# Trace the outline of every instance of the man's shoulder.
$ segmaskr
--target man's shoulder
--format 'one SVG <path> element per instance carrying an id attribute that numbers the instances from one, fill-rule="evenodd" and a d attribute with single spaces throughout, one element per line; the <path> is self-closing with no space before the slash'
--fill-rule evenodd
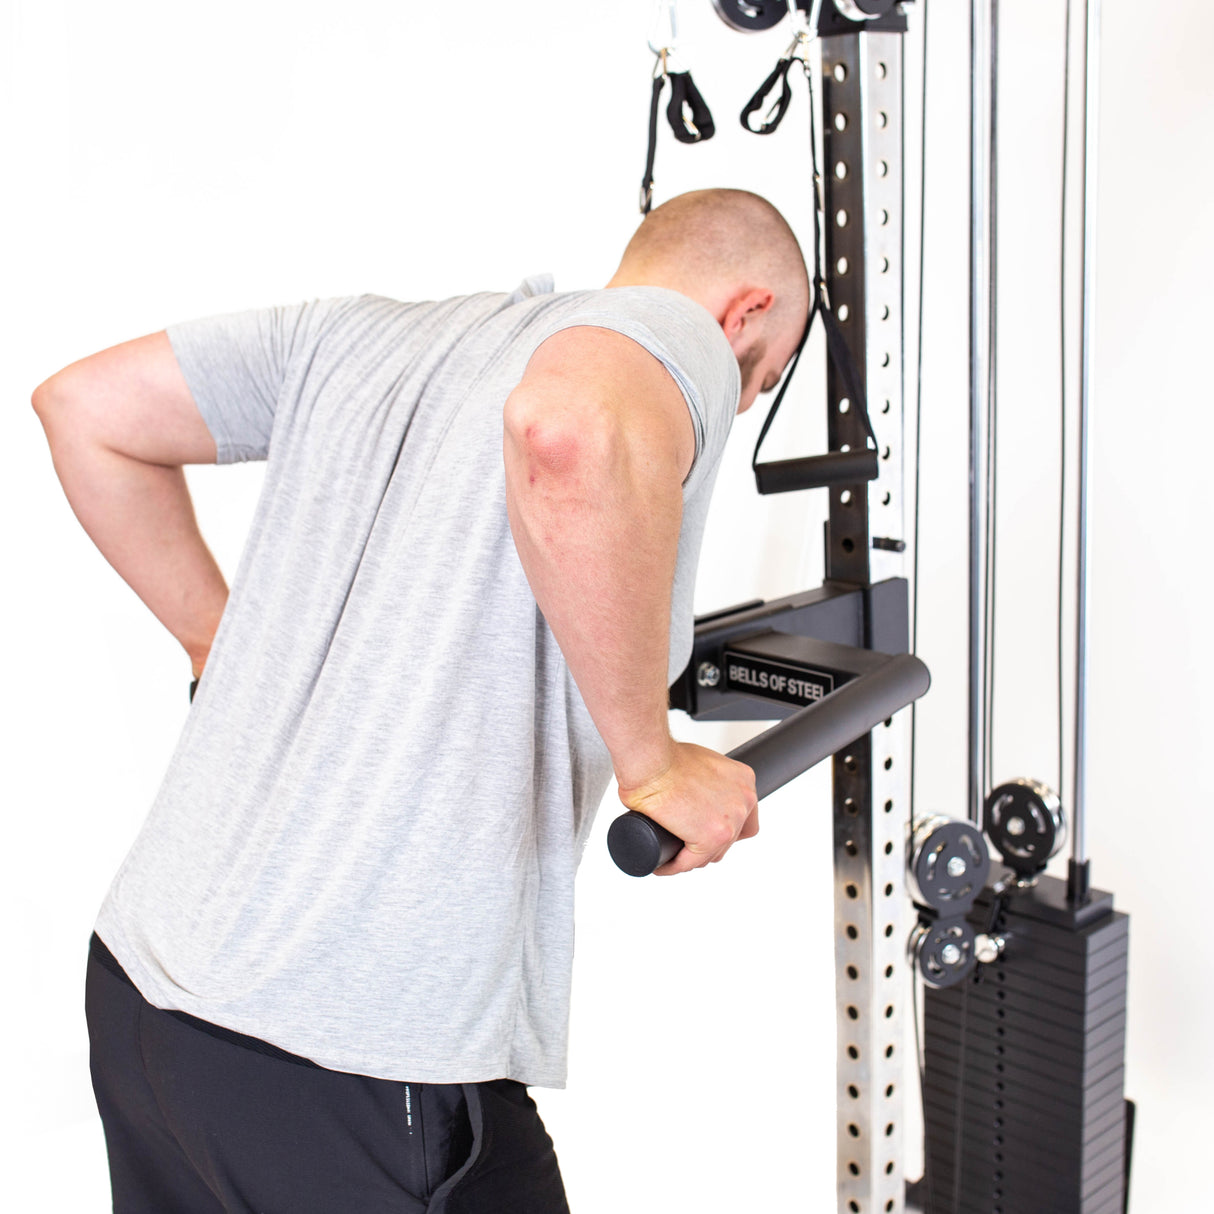
<path id="1" fill-rule="evenodd" d="M 689 378 L 721 381 L 728 389 L 736 372 L 736 362 L 719 323 L 703 305 L 690 297 L 672 289 L 654 286 L 620 286 L 571 294 L 560 315 L 552 318 L 562 325 L 576 324 L 597 325 L 614 330 L 633 339 L 668 366 L 674 365 Z"/>
<path id="2" fill-rule="evenodd" d="M 548 295 L 536 311 L 555 328 L 575 325 L 600 326 L 614 329 L 637 338 L 645 346 L 655 345 L 711 357 L 729 349 L 719 325 L 708 310 L 688 296 L 668 288 L 652 286 L 620 286 Z"/>

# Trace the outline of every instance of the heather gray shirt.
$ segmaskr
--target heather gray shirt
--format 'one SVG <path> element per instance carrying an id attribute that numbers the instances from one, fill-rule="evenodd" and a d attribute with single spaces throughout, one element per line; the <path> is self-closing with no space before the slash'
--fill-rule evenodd
<path id="1" fill-rule="evenodd" d="M 539 342 L 564 327 L 593 324 L 630 336 L 664 363 L 684 393 L 696 433 L 696 461 L 686 482 L 672 622 L 670 672 L 676 676 L 690 655 L 694 569 L 713 480 L 740 392 L 738 365 L 711 314 L 680 294 L 650 287 L 552 295 L 550 282 L 532 279 L 518 291 L 412 305 L 366 296 L 201 320 L 169 329 L 172 346 L 222 461 L 268 459 L 264 489 L 198 693 L 150 815 L 104 901 L 96 929 L 148 1000 L 262 1039 L 333 1069 L 414 1082 L 472 1082 L 505 1077 L 543 1086 L 563 1085 L 573 944 L 573 880 L 593 813 L 612 776 L 609 758 L 530 590 L 507 526 L 502 451 L 502 406 Z"/>

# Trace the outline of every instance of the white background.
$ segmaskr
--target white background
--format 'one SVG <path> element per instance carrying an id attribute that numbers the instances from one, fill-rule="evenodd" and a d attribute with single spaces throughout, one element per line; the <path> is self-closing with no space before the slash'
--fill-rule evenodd
<path id="1" fill-rule="evenodd" d="M 81 1003 L 84 948 L 96 908 L 150 801 L 186 711 L 187 660 L 89 545 L 62 497 L 27 396 L 40 380 L 72 359 L 183 317 L 331 294 L 376 291 L 408 299 L 512 287 L 524 274 L 550 268 L 564 288 L 605 282 L 635 221 L 649 87 L 648 0 L 403 2 L 0 0 L 0 233 L 2 426 L 4 798 L 3 1200 L 6 1209 L 100 1212 L 108 1203 L 102 1136 L 91 1104 Z M 1210 135 L 1214 14 L 1207 3 L 1105 0 L 1093 479 L 1090 836 L 1095 878 L 1133 917 L 1127 1093 L 1140 1102 L 1133 1208 L 1148 1212 L 1204 1209 L 1214 1063 L 1209 1043 L 1208 846 L 1211 645 L 1205 556 L 1210 422 Z M 828 785 L 816 772 L 770 800 L 761 837 L 710 871 L 671 882 L 625 880 L 604 855 L 606 808 L 582 868 L 570 1089 L 541 1095 L 576 1212 L 834 1208 L 834 1047 Z M 1057 400 L 1057 211 L 1062 49 L 1061 0 L 1002 5 L 1000 390 L 1001 580 L 996 779 L 1025 774 L 1056 783 L 1053 647 Z M 963 814 L 968 4 L 933 0 L 929 104 L 921 651 L 936 679 L 921 714 L 920 805 Z M 786 44 L 786 29 L 747 38 L 726 29 L 705 0 L 683 0 L 685 57 L 717 118 L 717 139 L 690 149 L 661 136 L 657 199 L 702 185 L 737 185 L 765 193 L 808 233 L 804 113 L 768 140 L 745 135 L 734 117 Z M 746 467 L 761 409 L 740 421 L 716 500 L 702 566 L 700 609 L 816 586 L 821 579 L 821 495 L 757 500 Z M 258 469 L 192 471 L 202 528 L 230 576 L 259 487 Z M 822 430 L 821 352 L 815 351 L 787 408 L 806 419 L 783 433 L 788 452 Z M 912 202 L 921 7 L 907 41 Z M 738 732 L 689 726 L 685 735 L 728 747 Z"/>

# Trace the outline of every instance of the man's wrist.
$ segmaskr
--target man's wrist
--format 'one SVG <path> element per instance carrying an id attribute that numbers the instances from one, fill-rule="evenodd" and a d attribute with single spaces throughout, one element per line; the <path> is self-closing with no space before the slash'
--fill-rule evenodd
<path id="1" fill-rule="evenodd" d="M 204 645 L 196 645 L 184 646 L 185 650 L 190 661 L 192 676 L 195 680 L 199 679 L 209 656 L 211 645 L 208 643 Z"/>
<path id="2" fill-rule="evenodd" d="M 620 758 L 613 755 L 613 764 L 617 783 L 622 792 L 643 788 L 659 781 L 673 764 L 676 743 L 667 731 L 664 736 L 643 747 L 630 747 L 626 756 Z"/>

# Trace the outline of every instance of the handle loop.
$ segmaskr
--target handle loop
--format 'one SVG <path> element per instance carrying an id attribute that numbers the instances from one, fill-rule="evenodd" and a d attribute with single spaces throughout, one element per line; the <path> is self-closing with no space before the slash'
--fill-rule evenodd
<path id="1" fill-rule="evenodd" d="M 697 143 L 710 139 L 716 131 L 713 119 L 708 107 L 692 78 L 690 72 L 669 72 L 672 94 L 667 109 L 667 118 L 676 139 L 683 143 Z"/>
<path id="2" fill-rule="evenodd" d="M 646 165 L 640 192 L 640 210 L 643 215 L 649 215 L 652 205 L 659 111 L 662 91 L 668 80 L 671 86 L 671 95 L 666 112 L 668 122 L 677 140 L 690 144 L 706 141 L 715 134 L 715 126 L 710 110 L 688 71 L 672 72 L 667 69 L 668 49 L 656 51 L 650 103 Z"/>
<path id="3" fill-rule="evenodd" d="M 792 94 L 788 76 L 793 60 L 790 55 L 780 59 L 775 67 L 741 111 L 740 120 L 743 127 L 752 133 L 762 135 L 773 133 L 783 120 L 791 101 Z M 780 94 L 759 128 L 752 127 L 750 120 L 767 102 L 769 96 L 778 83 L 781 88 Z"/>
<path id="4" fill-rule="evenodd" d="M 833 460 L 829 480 L 814 476 L 810 467 L 799 485 L 791 484 L 789 476 L 777 474 L 773 464 L 759 462 L 759 451 L 783 400 L 817 316 L 821 315 L 830 360 L 843 382 L 853 407 L 858 412 L 874 453 L 862 466 L 863 480 L 876 479 L 878 443 L 869 416 L 863 380 L 831 306 L 822 265 L 822 195 L 816 132 L 816 115 L 811 67 L 805 55 L 809 37 L 800 32 L 791 49 L 780 60 L 741 113 L 742 126 L 756 134 L 769 134 L 779 126 L 792 100 L 788 74 L 794 60 L 800 62 L 806 77 L 809 106 L 811 163 L 814 188 L 813 219 L 814 266 L 811 293 L 811 307 L 804 332 L 773 404 L 760 430 L 752 458 L 757 490 L 761 494 L 834 482 L 835 475 L 840 471 L 840 461 Z M 782 90 L 767 120 L 756 130 L 748 121 L 765 102 L 778 82 Z M 798 462 L 804 468 L 814 457 Z M 850 466 L 851 461 L 842 461 L 842 466 Z"/>

